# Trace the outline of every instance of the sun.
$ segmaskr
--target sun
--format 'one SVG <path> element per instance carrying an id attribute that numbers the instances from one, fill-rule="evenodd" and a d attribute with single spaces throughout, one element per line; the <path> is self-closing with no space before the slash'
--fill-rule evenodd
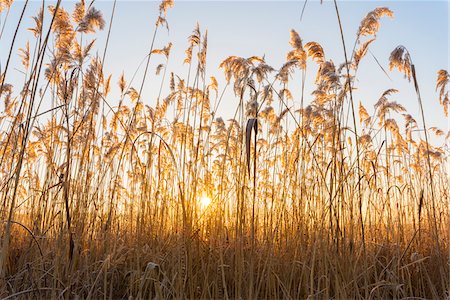
<path id="1" fill-rule="evenodd" d="M 210 205 L 212 201 L 210 197 L 208 195 L 204 194 L 199 198 L 199 202 L 202 209 L 204 209 L 208 207 Z"/>

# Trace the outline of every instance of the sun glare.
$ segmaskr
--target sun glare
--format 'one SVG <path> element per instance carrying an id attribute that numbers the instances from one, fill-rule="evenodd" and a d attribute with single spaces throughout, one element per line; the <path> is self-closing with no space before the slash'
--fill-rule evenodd
<path id="1" fill-rule="evenodd" d="M 210 197 L 207 195 L 205 194 L 201 196 L 199 200 L 200 205 L 202 209 L 206 209 L 211 203 L 212 201 Z"/>

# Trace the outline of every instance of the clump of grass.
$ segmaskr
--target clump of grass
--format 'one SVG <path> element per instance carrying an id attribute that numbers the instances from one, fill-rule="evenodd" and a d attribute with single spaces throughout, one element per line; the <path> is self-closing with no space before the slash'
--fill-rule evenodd
<path id="1" fill-rule="evenodd" d="M 423 133 L 401 103 L 393 100 L 397 91 L 393 88 L 383 92 L 372 110 L 360 103 L 357 110 L 352 94 L 359 65 L 376 39 L 381 17 L 393 17 L 393 12 L 386 8 L 377 8 L 364 18 L 357 32 L 352 54 L 339 67 L 326 57 L 326 50 L 316 41 L 303 42 L 296 30 L 291 31 L 290 50 L 281 68 L 270 67 L 262 57 L 227 57 L 221 64 L 226 80 L 222 89 L 215 77 L 208 78 L 206 67 L 208 45 L 206 32 L 197 25 L 190 37 L 184 60 L 187 70 L 186 78 L 167 69 L 172 44 L 156 47 L 158 32 L 168 26 L 167 13 L 174 2 L 162 1 L 149 48 L 143 77 L 127 79 L 122 75 L 118 83 L 120 98 L 117 107 L 110 104 L 112 77 L 104 72 L 107 43 L 102 58 L 93 54 L 95 32 L 106 28 L 111 35 L 113 14 L 108 23 L 92 3 L 78 2 L 71 14 L 58 1 L 55 6 L 45 7 L 35 16 L 34 39 L 20 50 L 25 76 L 24 85 L 8 82 L 8 63 L 1 72 L 0 96 L 4 105 L 0 118 L 0 175 L 1 219 L 0 294 L 4 298 L 271 298 L 443 298 L 448 296 L 449 210 L 449 179 L 446 167 L 448 149 L 429 144 L 428 134 L 445 135 L 441 129 L 426 127 L 422 108 Z M 391 55 L 391 65 L 412 78 L 419 102 L 422 106 L 416 70 L 406 49 L 397 47 Z M 218 116 L 219 105 L 225 92 L 231 86 L 238 103 L 233 118 L 227 121 Z M 440 102 L 447 113 L 449 74 L 440 69 L 437 81 Z M 318 66 L 313 95 L 304 95 L 306 69 L 313 63 Z M 145 84 L 160 86 L 158 99 L 142 99 L 141 94 Z M 301 95 L 293 95 L 291 75 L 295 72 L 302 74 Z M 151 75 L 152 59 L 159 55 L 165 62 L 156 66 L 156 75 Z M 41 104 L 50 99 L 52 107 L 42 112 Z M 0 10 L 9 8 L 12 3 L 1 1 Z M 163 86 L 168 80 L 170 90 L 165 96 Z"/>

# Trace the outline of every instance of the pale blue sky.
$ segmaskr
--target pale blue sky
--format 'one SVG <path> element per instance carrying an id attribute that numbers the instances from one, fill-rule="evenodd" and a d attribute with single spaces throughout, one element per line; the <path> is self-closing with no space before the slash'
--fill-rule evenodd
<path id="1" fill-rule="evenodd" d="M 154 47 L 161 48 L 170 40 L 173 44 L 168 70 L 186 78 L 187 66 L 183 66 L 184 52 L 188 45 L 187 39 L 198 20 L 202 31 L 208 28 L 208 76 L 216 76 L 219 80 L 219 89 L 224 86 L 222 71 L 217 68 L 221 61 L 231 55 L 247 57 L 255 55 L 265 55 L 266 61 L 276 69 L 282 65 L 289 50 L 289 32 L 291 28 L 297 30 L 304 42 L 317 41 L 323 46 L 327 59 L 332 59 L 337 66 L 344 61 L 343 52 L 333 3 L 328 1 L 321 2 L 309 0 L 302 21 L 300 16 L 304 1 L 197 1 L 175 1 L 175 6 L 168 11 L 169 33 L 164 30 L 159 31 Z M 436 74 L 439 69 L 448 69 L 449 31 L 449 6 L 447 1 L 338 1 L 348 51 L 351 51 L 361 19 L 370 11 L 377 7 L 386 6 L 394 11 L 394 19 L 383 18 L 376 42 L 369 48 L 387 70 L 389 54 L 396 46 L 402 44 L 409 50 L 415 63 L 429 127 L 436 126 L 448 131 L 448 123 L 439 104 L 435 90 Z M 148 52 L 160 1 L 118 1 L 104 72 L 113 74 L 113 91 L 109 100 L 113 104 L 117 103 L 117 81 L 123 70 L 128 81 Z M 392 81 L 385 76 L 370 54 L 361 63 L 356 84 L 355 99 L 363 102 L 370 113 L 382 92 L 389 88 L 397 88 L 401 92 L 391 98 L 404 105 L 419 121 L 419 113 L 413 86 L 397 71 L 389 72 Z M 9 49 L 11 38 L 24 2 L 16 1 L 12 7 L 0 45 L 0 61 L 3 69 Z M 154 56 L 142 98 L 146 104 L 154 105 L 161 77 L 154 74 L 155 67 L 164 60 Z M 14 52 L 33 36 L 25 30 L 32 25 L 30 16 L 35 14 L 41 2 L 31 0 Z M 219 109 L 219 114 L 229 119 L 239 100 L 228 92 Z M 94 5 L 103 12 L 105 20 L 109 22 L 113 1 L 98 1 Z M 307 82 L 307 102 L 311 99 L 310 93 L 313 89 L 315 66 L 311 61 Z M 101 54 L 105 42 L 106 30 L 95 36 L 97 48 Z M 21 73 L 11 68 L 6 81 L 13 83 L 21 78 Z M 63 0 L 63 7 L 71 10 L 75 2 Z M 138 76 L 133 86 L 139 87 L 142 76 Z M 21 68 L 17 58 L 12 61 L 15 68 Z M 0 17 L 3 25 L 5 12 Z M 95 37 L 88 35 L 85 40 Z"/>

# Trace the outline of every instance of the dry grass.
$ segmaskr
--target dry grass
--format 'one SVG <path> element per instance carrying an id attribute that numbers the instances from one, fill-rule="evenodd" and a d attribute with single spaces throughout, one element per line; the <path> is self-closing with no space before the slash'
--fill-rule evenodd
<path id="1" fill-rule="evenodd" d="M 352 54 L 338 68 L 326 56 L 325 50 L 316 42 L 303 43 L 297 32 L 291 31 L 291 50 L 285 64 L 278 69 L 271 67 L 260 57 L 228 57 L 221 65 L 227 81 L 223 87 L 206 73 L 207 35 L 197 26 L 190 37 L 185 60 L 190 73 L 185 80 L 165 69 L 166 64 L 156 66 L 158 76 L 150 79 L 150 57 L 157 55 L 169 60 L 171 44 L 159 49 L 153 47 L 158 32 L 167 25 L 166 15 L 173 2 L 162 1 L 143 78 L 133 88 L 122 75 L 118 85 L 121 96 L 118 106 L 112 107 L 108 101 L 113 82 L 102 70 L 107 45 L 101 58 L 92 54 L 92 33 L 104 28 L 110 33 L 110 22 L 105 22 L 101 13 L 88 3 L 79 2 L 71 14 L 58 3 L 38 13 L 32 31 L 36 37 L 20 51 L 25 75 L 24 86 L 8 84 L 10 50 L 7 64 L 2 66 L 0 95 L 4 108 L 0 115 L 0 184 L 1 210 L 0 296 L 5 299 L 28 298 L 206 298 L 373 299 L 449 298 L 449 242 L 450 238 L 449 181 L 446 168 L 448 150 L 429 144 L 429 134 L 446 135 L 441 129 L 426 127 L 423 109 L 420 124 L 398 103 L 392 100 L 396 89 L 384 91 L 373 109 L 353 103 L 352 91 L 359 65 L 376 37 L 382 17 L 393 17 L 393 12 L 386 8 L 379 8 L 368 14 L 359 27 Z M 306 95 L 294 95 L 288 88 L 299 83 L 290 81 L 292 72 L 304 74 L 311 64 L 318 64 L 315 90 L 308 106 L 303 100 Z M 390 66 L 404 73 L 422 106 L 414 65 L 407 49 L 401 46 L 392 51 Z M 227 87 L 232 87 L 239 102 L 234 118 L 226 122 L 218 116 L 217 108 Z M 150 81 L 153 86 L 170 82 L 170 93 L 155 100 L 141 98 L 142 87 Z M 447 113 L 449 73 L 440 69 L 437 82 L 440 102 Z M 43 113 L 41 103 L 50 99 L 53 107 Z M 1 0 L 0 10 L 7 11 L 12 2 Z M 294 99 L 301 99 L 300 106 L 292 104 Z"/>

